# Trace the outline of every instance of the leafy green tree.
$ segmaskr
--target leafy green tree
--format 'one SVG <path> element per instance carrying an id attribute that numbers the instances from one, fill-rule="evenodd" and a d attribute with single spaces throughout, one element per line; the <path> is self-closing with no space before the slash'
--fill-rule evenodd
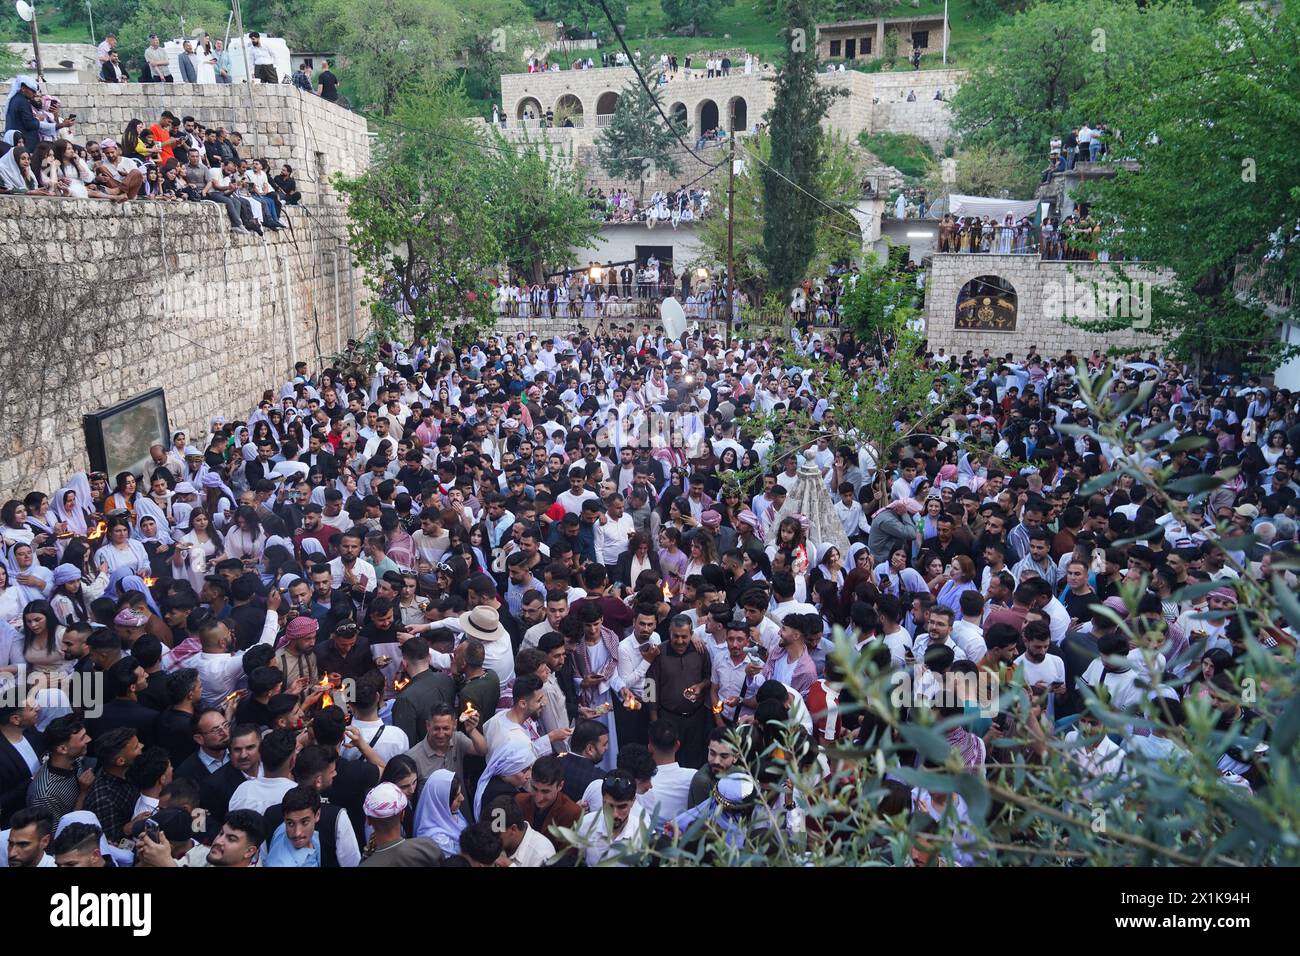
<path id="1" fill-rule="evenodd" d="M 1297 350 L 1285 348 L 1276 336 L 1277 320 L 1295 313 L 1293 309 L 1266 312 L 1266 301 L 1280 300 L 1279 289 L 1300 286 L 1300 261 L 1293 241 L 1300 208 L 1300 156 L 1290 147 L 1300 133 L 1300 113 L 1277 105 L 1300 103 L 1300 57 L 1294 39 L 1300 29 L 1300 6 L 1288 2 L 1276 10 L 1233 7 L 1195 31 L 1172 36 L 1147 59 L 1090 86 L 1081 102 L 1123 137 L 1109 137 L 1112 155 L 1137 161 L 1137 170 L 1088 185 L 1079 198 L 1091 201 L 1093 215 L 1102 224 L 1104 244 L 1112 252 L 1166 269 L 1176 280 L 1169 289 L 1153 288 L 1150 332 L 1165 338 L 1180 356 L 1205 362 L 1248 358 L 1269 369 Z M 1233 292 L 1239 268 L 1254 276 L 1253 297 L 1243 301 Z M 1112 321 L 1089 326 L 1104 331 L 1117 326 Z"/>
<path id="2" fill-rule="evenodd" d="M 952 101 L 955 125 L 967 145 L 986 144 L 1022 153 L 1027 159 L 1045 160 L 1051 137 L 1065 134 L 1084 121 L 1103 122 L 1105 117 L 1084 115 L 1078 102 L 1091 85 L 1151 62 L 1166 47 L 1203 30 L 1204 21 L 1185 0 L 1160 0 L 1141 4 L 1138 0 L 1040 0 L 996 28 L 989 42 L 975 49 L 971 72 Z M 1136 100 L 1152 91 L 1148 88 L 1130 88 L 1127 95 Z"/>
<path id="3" fill-rule="evenodd" d="M 572 31 L 581 36 L 589 36 L 593 30 L 603 33 L 609 30 L 608 21 L 599 3 L 594 0 L 528 0 L 529 10 L 538 18 L 563 23 L 567 32 Z M 626 23 L 628 8 L 627 0 L 610 0 L 607 5 L 615 21 L 620 24 Z"/>
<path id="4" fill-rule="evenodd" d="M 669 29 L 689 27 L 693 36 L 700 36 L 700 27 L 721 7 L 732 4 L 735 0 L 659 0 Z"/>
<path id="5" fill-rule="evenodd" d="M 346 78 L 356 92 L 360 103 L 386 116 L 391 115 L 404 86 L 419 87 L 450 66 L 462 34 L 455 6 L 448 0 L 389 0 L 375 4 L 360 4 L 352 0 L 317 0 L 314 45 L 334 51 L 349 64 Z"/>
<path id="6" fill-rule="evenodd" d="M 1039 172 L 1018 153 L 1002 149 L 990 144 L 973 146 L 961 149 L 950 159 L 931 158 L 925 168 L 924 181 L 928 199 L 933 200 L 952 194 L 982 196 L 1025 200 L 1033 197 L 1039 181 Z"/>
<path id="7" fill-rule="evenodd" d="M 817 192 L 824 134 L 820 125 L 832 102 L 843 90 L 822 86 L 817 79 L 814 10 L 812 0 L 790 0 L 787 6 L 786 47 L 775 83 L 773 105 L 766 115 L 771 137 L 771 159 L 763 174 L 764 211 L 763 260 L 772 287 L 783 291 L 803 279 L 816 250 L 816 230 L 819 219 L 826 211 Z M 836 216 L 850 227 L 857 227 L 851 215 Z"/>
<path id="8" fill-rule="evenodd" d="M 464 54 L 465 66 L 471 85 L 483 90 L 495 101 L 500 98 L 500 77 L 502 73 L 517 72 L 523 65 L 523 47 L 536 48 L 539 35 L 524 0 L 467 0 L 457 6 L 459 10 L 459 29 L 455 44 Z"/>
<path id="9" fill-rule="evenodd" d="M 492 207 L 490 164 L 478 129 L 464 118 L 471 109 L 462 92 L 443 79 L 408 88 L 397 99 L 392 109 L 393 124 L 382 125 L 371 167 L 357 178 L 336 178 L 336 186 L 348 197 L 349 241 L 354 258 L 363 268 L 374 297 L 372 312 L 380 329 L 395 330 L 403 315 L 409 317 L 418 335 L 456 330 L 467 334 L 491 321 L 491 290 L 484 277 L 495 273 L 505 254 Z"/>
<path id="10" fill-rule="evenodd" d="M 646 177 L 653 171 L 676 175 L 679 169 L 677 154 L 680 150 L 679 136 L 686 136 L 686 125 L 672 116 L 671 128 L 660 114 L 662 103 L 656 86 L 657 75 L 649 75 L 647 80 L 653 95 L 634 79 L 621 93 L 610 124 L 601 129 L 595 140 L 598 162 L 609 176 L 638 181 L 643 197 Z"/>
<path id="11" fill-rule="evenodd" d="M 735 213 L 732 244 L 736 284 L 753 304 L 761 301 L 770 287 L 763 254 L 765 203 L 763 164 L 770 161 L 773 146 L 767 131 L 737 140 L 736 158 L 742 170 L 735 176 Z M 862 251 L 861 237 L 847 216 L 860 197 L 860 153 L 838 136 L 822 137 L 817 192 L 830 205 L 846 214 L 821 216 L 814 232 L 815 246 L 808 273 L 822 275 L 831 264 L 857 257 Z M 698 225 L 697 234 L 701 247 L 700 263 L 719 270 L 727 261 L 727 170 L 725 161 L 708 180 L 714 211 Z"/>
<path id="12" fill-rule="evenodd" d="M 571 248 L 587 246 L 599 230 L 599 224 L 593 220 L 585 191 L 586 185 L 584 173 L 546 141 L 510 144 L 494 130 L 493 139 L 496 148 L 489 151 L 485 173 L 493 229 L 500 238 L 503 257 L 512 273 L 525 275 L 530 281 L 540 282 L 545 270 L 574 264 Z"/>

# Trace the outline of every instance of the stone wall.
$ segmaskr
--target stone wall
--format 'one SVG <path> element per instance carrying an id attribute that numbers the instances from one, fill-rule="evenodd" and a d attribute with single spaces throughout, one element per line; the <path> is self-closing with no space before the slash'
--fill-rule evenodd
<path id="1" fill-rule="evenodd" d="M 1077 353 L 1088 353 L 1097 348 L 1105 350 L 1113 346 L 1158 349 L 1162 340 L 1141 331 L 1142 318 L 1135 318 L 1131 328 L 1103 334 L 1084 332 L 1056 315 L 1049 294 L 1055 292 L 1078 292 L 1095 281 L 1118 281 L 1115 266 L 1123 268 L 1128 277 L 1138 283 L 1165 284 L 1169 278 L 1139 263 L 1064 262 L 1039 259 L 1037 255 L 944 254 L 935 254 L 926 287 L 925 308 L 927 332 L 931 349 L 944 348 L 959 355 L 968 349 L 990 348 L 996 353 L 1011 352 L 1023 356 L 1032 344 L 1044 355 L 1057 356 L 1072 348 Z M 1017 323 L 1014 331 L 960 330 L 955 328 L 957 302 L 962 287 L 972 279 L 986 275 L 997 276 L 1009 282 L 1017 294 Z"/>
<path id="2" fill-rule="evenodd" d="M 914 134 L 940 149 L 952 133 L 948 103 L 967 73 L 960 69 L 886 73 L 840 72 L 818 74 L 821 83 L 847 89 L 849 95 L 836 99 L 827 118 L 826 127 L 853 140 L 861 132 L 885 131 Z M 600 127 L 613 112 L 619 95 L 637 80 L 631 67 L 586 70 L 503 75 L 501 79 L 507 128 L 538 124 L 523 121 L 526 109 L 539 118 L 565 101 L 581 104 L 581 119 L 575 118 L 571 138 L 579 147 L 593 144 Z M 734 69 L 729 77 L 685 80 L 684 72 L 660 88 L 664 109 L 671 115 L 684 109 L 692 139 L 713 124 L 706 121 L 715 115 L 724 127 L 730 130 L 733 114 L 739 129 L 752 129 L 772 105 L 774 71 L 766 70 L 747 75 Z M 906 102 L 908 92 L 915 90 L 916 102 Z M 936 90 L 943 90 L 944 100 L 933 100 Z"/>
<path id="3" fill-rule="evenodd" d="M 118 134 L 132 116 L 153 120 L 161 109 L 249 131 L 253 154 L 293 165 L 305 203 L 286 212 L 293 229 L 258 237 L 232 234 L 224 208 L 210 203 L 108 202 L 37 197 L 0 197 L 0 245 L 26 265 L 6 279 L 20 300 L 0 304 L 7 336 L 0 376 L 0 496 L 55 489 L 70 472 L 88 468 L 81 417 L 162 386 L 165 390 L 171 429 L 202 435 L 211 416 L 244 417 L 268 389 L 279 389 L 299 359 L 317 367 L 365 326 L 367 315 L 362 273 L 352 268 L 346 246 L 346 209 L 326 177 L 335 172 L 359 173 L 369 161 L 366 125 L 360 117 L 287 86 L 258 88 L 258 119 L 247 123 L 246 90 L 178 86 L 172 96 L 159 96 L 154 85 L 58 86 L 57 93 L 81 118 L 78 140 Z"/>

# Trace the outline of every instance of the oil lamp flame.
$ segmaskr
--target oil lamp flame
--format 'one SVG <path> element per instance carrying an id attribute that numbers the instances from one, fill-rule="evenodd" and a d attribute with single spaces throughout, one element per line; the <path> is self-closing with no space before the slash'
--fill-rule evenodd
<path id="1" fill-rule="evenodd" d="M 104 536 L 107 531 L 107 522 L 104 520 L 100 520 L 95 527 L 87 536 L 87 540 L 95 540 Z"/>

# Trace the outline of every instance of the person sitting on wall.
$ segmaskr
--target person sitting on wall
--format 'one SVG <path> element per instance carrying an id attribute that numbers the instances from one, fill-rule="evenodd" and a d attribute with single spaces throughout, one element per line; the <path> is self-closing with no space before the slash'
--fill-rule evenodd
<path id="1" fill-rule="evenodd" d="M 279 175 L 272 177 L 271 182 L 283 205 L 298 205 L 302 198 L 302 193 L 297 190 L 296 181 L 292 174 L 292 166 L 284 164 Z"/>

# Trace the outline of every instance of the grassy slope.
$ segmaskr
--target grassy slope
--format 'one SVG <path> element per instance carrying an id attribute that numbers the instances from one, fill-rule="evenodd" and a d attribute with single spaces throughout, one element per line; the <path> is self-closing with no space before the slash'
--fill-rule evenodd
<path id="1" fill-rule="evenodd" d="M 712 48 L 747 48 L 766 61 L 775 60 L 782 48 L 780 25 L 775 19 L 755 10 L 749 0 L 738 0 L 731 6 L 721 8 L 712 21 L 707 24 L 698 38 L 666 36 L 664 17 L 658 0 L 630 0 L 626 36 L 629 46 L 643 51 L 643 57 L 666 52 L 682 55 Z M 971 51 L 988 39 L 995 22 L 972 12 L 970 0 L 949 0 L 950 31 L 949 65 L 961 66 Z M 886 16 L 918 16 L 942 14 L 944 0 L 922 0 L 918 9 L 905 2 L 900 4 Z M 926 57 L 923 65 L 928 68 L 941 66 L 941 56 Z M 900 61 L 898 69 L 911 69 L 905 62 Z"/>

